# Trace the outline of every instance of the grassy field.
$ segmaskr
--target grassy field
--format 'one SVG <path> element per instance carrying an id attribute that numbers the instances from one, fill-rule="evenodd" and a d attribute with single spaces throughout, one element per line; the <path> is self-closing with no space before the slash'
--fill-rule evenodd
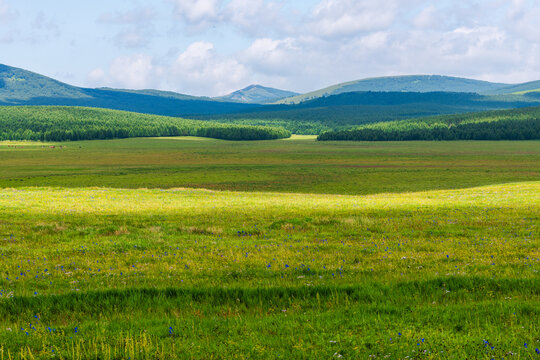
<path id="1" fill-rule="evenodd" d="M 169 138 L 66 142 L 54 148 L 24 145 L 17 146 L 0 143 L 0 187 L 56 186 L 67 187 L 158 188 L 191 187 L 219 190 L 351 194 L 391 193 L 441 189 L 453 189 L 521 181 L 532 181 L 540 179 L 540 141 L 468 142 L 317 142 L 308 137 L 276 141 L 239 142 L 194 138 Z"/>
<path id="2" fill-rule="evenodd" d="M 307 137 L 273 142 L 239 143 L 191 139 L 136 139 L 54 144 L 2 143 L 0 151 L 0 359 L 225 358 L 282 359 L 383 358 L 494 358 L 537 359 L 540 355 L 540 218 L 540 142 L 364 143 L 318 143 Z"/>

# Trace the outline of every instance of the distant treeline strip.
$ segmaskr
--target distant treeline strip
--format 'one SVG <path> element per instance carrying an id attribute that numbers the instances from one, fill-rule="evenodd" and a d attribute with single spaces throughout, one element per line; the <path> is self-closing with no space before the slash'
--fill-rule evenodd
<path id="1" fill-rule="evenodd" d="M 291 133 L 283 128 L 273 127 L 226 124 L 212 122 L 143 114 L 114 110 L 78 107 L 52 106 L 1 106 L 0 111 L 0 140 L 68 141 L 141 137 L 184 136 L 195 136 L 229 140 L 266 140 L 290 137 Z"/>
<path id="2" fill-rule="evenodd" d="M 513 110 L 493 111 L 470 114 L 432 117 L 426 118 L 370 124 L 351 129 L 331 131 L 324 132 L 318 136 L 318 140 L 325 141 L 341 140 L 358 141 L 397 141 L 420 140 L 531 140 L 540 139 L 540 107 L 529 108 Z"/>

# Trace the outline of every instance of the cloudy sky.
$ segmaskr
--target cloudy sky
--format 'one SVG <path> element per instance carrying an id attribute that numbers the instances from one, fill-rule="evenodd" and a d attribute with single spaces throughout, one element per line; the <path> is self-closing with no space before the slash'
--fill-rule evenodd
<path id="1" fill-rule="evenodd" d="M 502 82 L 521 82 L 540 79 L 540 0 L 478 0 L 474 1 L 422 0 L 164 0 L 102 0 L 84 1 L 62 0 L 0 0 L 0 63 L 27 69 L 76 85 L 93 87 L 154 88 L 196 95 L 221 95 L 254 83 L 302 92 L 313 90 L 340 82 L 368 77 L 403 74 L 437 74 L 459 76 Z"/>

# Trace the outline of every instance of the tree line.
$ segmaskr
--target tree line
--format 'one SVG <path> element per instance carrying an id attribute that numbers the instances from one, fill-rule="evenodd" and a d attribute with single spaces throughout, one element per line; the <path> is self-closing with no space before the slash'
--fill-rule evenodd
<path id="1" fill-rule="evenodd" d="M 540 139 L 540 107 L 522 109 L 496 111 L 459 115 L 432 117 L 412 120 L 408 120 L 371 124 L 349 129 L 337 130 L 324 132 L 318 136 L 318 140 L 324 141 L 339 140 L 364 141 L 397 141 L 420 140 L 529 140 Z"/>
<path id="2" fill-rule="evenodd" d="M 0 110 L 0 140 L 68 141 L 141 137 L 186 136 L 196 136 L 230 140 L 266 140 L 290 137 L 291 133 L 283 128 L 259 126 L 227 124 L 203 121 L 143 114 L 114 110 L 91 108 L 56 106 L 2 106 Z"/>

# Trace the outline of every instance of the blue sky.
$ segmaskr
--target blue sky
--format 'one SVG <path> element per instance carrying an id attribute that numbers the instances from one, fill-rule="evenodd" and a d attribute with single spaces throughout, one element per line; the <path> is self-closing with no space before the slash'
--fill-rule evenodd
<path id="1" fill-rule="evenodd" d="M 254 83 L 303 92 L 346 81 L 368 77 L 405 74 L 435 74 L 461 76 L 493 81 L 514 83 L 540 79 L 540 0 L 487 0 L 465 1 L 387 0 L 383 1 L 363 0 L 117 0 L 72 1 L 64 0 L 0 0 L 0 63 L 27 69 L 76 85 L 89 87 L 154 88 L 196 95 L 221 95 Z"/>

